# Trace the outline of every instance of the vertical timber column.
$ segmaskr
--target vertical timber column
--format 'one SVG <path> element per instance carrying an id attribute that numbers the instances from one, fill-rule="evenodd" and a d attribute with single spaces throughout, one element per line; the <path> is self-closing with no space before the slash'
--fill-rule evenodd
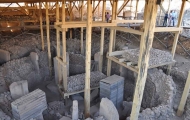
<path id="1" fill-rule="evenodd" d="M 60 52 L 60 32 L 57 28 L 56 30 L 56 34 L 57 44 L 57 57 L 61 58 L 59 57 L 61 57 Z M 62 77 L 60 64 L 61 63 L 57 62 L 58 63 L 57 67 L 58 71 L 57 69 L 58 73 L 58 79 L 59 81 L 58 82 L 60 86 L 61 84 Z M 60 2 L 56 1 L 56 21 L 58 24 L 59 20 L 59 3 Z"/>
<path id="2" fill-rule="evenodd" d="M 40 22 L 40 28 L 41 34 L 42 48 L 43 52 L 44 50 L 44 41 L 43 30 L 43 26 L 42 21 L 43 23 L 42 18 L 42 13 L 41 8 L 42 6 L 40 1 L 39 3 L 39 8 Z"/>
<path id="3" fill-rule="evenodd" d="M 109 49 L 108 53 L 110 54 L 113 50 L 113 45 L 114 47 L 113 43 L 114 45 L 114 34 L 115 30 L 114 29 L 110 29 L 110 38 L 109 45 Z M 113 21 L 116 15 L 116 9 L 115 11 L 116 7 L 116 3 L 117 5 L 116 1 L 118 0 L 113 0 L 112 14 L 112 19 Z M 110 76 L 111 74 L 111 65 L 112 61 L 109 59 L 108 58 L 107 69 L 107 76 Z"/>
<path id="4" fill-rule="evenodd" d="M 49 64 L 50 74 L 51 77 L 52 73 L 52 66 L 51 55 L 50 42 L 50 30 L 49 23 L 50 25 L 49 18 L 49 11 L 48 13 L 49 5 L 47 1 L 46 3 L 46 24 L 47 38 L 48 52 L 48 58 Z"/>
<path id="5" fill-rule="evenodd" d="M 137 16 L 138 6 L 139 0 L 137 0 L 136 3 L 136 9 L 135 14 L 135 18 L 137 21 Z"/>
<path id="6" fill-rule="evenodd" d="M 93 12 L 94 10 L 93 15 L 93 20 L 95 16 L 95 9 L 94 11 L 95 7 L 95 0 L 93 0 Z"/>
<path id="7" fill-rule="evenodd" d="M 186 0 L 182 0 L 182 3 L 180 13 L 179 15 L 177 27 L 180 27 L 181 25 L 184 13 L 185 10 Z M 179 31 L 175 33 L 174 41 L 173 44 L 171 53 L 174 60 L 174 58 L 177 45 L 180 32 Z M 167 74 L 169 75 L 171 71 L 172 65 L 169 65 L 167 70 Z"/>
<path id="8" fill-rule="evenodd" d="M 84 55 L 84 51 L 83 38 L 84 38 L 83 35 L 83 27 L 81 27 L 81 54 Z M 84 1 L 83 0 L 79 2 L 81 2 L 81 7 L 80 11 L 81 17 L 81 21 L 83 21 L 83 5 Z"/>
<path id="9" fill-rule="evenodd" d="M 87 28 L 86 33 L 86 55 L 85 66 L 86 64 L 85 72 L 86 70 L 85 79 L 85 97 L 84 101 L 85 107 L 85 116 L 87 119 L 90 115 L 90 77 L 91 61 L 91 42 L 92 26 L 92 0 L 88 0 L 87 3 L 87 26 L 86 30 Z"/>
<path id="10" fill-rule="evenodd" d="M 60 57 L 60 32 L 57 28 L 56 30 L 56 34 L 57 44 L 57 56 Z M 60 2 L 56 1 L 56 21 L 58 24 L 59 20 L 59 3 Z"/>
<path id="11" fill-rule="evenodd" d="M 63 66 L 63 82 L 64 92 L 68 91 L 67 90 L 67 71 L 68 73 L 67 69 L 67 65 L 66 50 L 66 31 L 65 27 L 62 31 L 62 44 L 63 48 L 62 46 L 63 61 L 64 65 Z M 65 25 L 65 0 L 62 0 L 62 25 Z"/>
<path id="12" fill-rule="evenodd" d="M 143 95 L 144 91 L 145 84 L 147 76 L 147 74 L 149 63 L 150 49 L 151 49 L 154 36 L 154 32 L 156 20 L 157 14 L 157 6 L 156 4 L 157 0 L 149 0 L 148 3 L 147 8 L 146 19 L 145 24 L 146 24 L 143 35 L 141 36 L 140 53 L 138 62 L 138 66 L 139 70 L 138 71 L 138 75 L 136 83 L 135 91 L 134 93 L 133 102 L 132 111 L 130 116 L 130 120 L 138 120 L 138 117 L 142 100 Z"/>
<path id="13" fill-rule="evenodd" d="M 114 13 L 113 19 L 116 20 L 117 16 L 117 10 L 118 4 L 118 0 L 113 1 L 117 3 L 113 4 L 114 9 L 113 7 Z M 116 38 L 116 30 L 114 30 L 113 39 L 114 40 L 113 45 L 113 49 L 111 50 L 115 50 Z"/>
<path id="14" fill-rule="evenodd" d="M 72 1 L 70 1 L 69 5 L 70 17 L 69 18 L 71 22 L 72 20 Z M 70 37 L 72 40 L 72 29 L 70 29 Z M 74 4 L 73 3 L 73 5 L 74 5 Z"/>
<path id="15" fill-rule="evenodd" d="M 104 40 L 105 28 L 103 27 L 101 27 L 101 36 L 100 47 L 100 51 L 99 64 L 99 71 L 102 72 L 103 60 L 104 45 Z M 103 0 L 103 4 L 102 15 L 102 22 L 105 22 L 105 16 L 106 4 L 106 0 Z"/>

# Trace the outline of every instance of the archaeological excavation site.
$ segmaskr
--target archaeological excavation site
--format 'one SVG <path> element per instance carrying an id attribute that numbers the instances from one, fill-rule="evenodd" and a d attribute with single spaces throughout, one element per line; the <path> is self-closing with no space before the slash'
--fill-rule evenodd
<path id="1" fill-rule="evenodd" d="M 190 0 L 0 0 L 0 120 L 190 120 L 190 24 Z"/>

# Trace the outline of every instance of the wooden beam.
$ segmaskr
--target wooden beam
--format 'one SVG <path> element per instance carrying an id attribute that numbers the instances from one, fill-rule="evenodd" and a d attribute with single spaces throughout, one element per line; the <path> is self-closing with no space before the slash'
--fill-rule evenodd
<path id="1" fill-rule="evenodd" d="M 42 48 L 43 52 L 44 50 L 44 42 L 43 29 L 43 25 L 42 21 L 43 23 L 42 17 L 42 13 L 41 9 L 42 5 L 40 1 L 39 3 L 39 8 L 40 22 L 40 28 L 41 34 Z"/>
<path id="2" fill-rule="evenodd" d="M 72 1 L 70 1 L 69 6 L 70 15 L 70 19 L 68 20 L 72 21 L 73 17 L 72 19 L 73 13 L 72 12 L 73 8 L 72 5 Z M 72 30 L 70 28 L 70 39 L 72 39 Z"/>
<path id="3" fill-rule="evenodd" d="M 83 27 L 81 27 L 81 54 L 84 55 L 84 51 L 83 38 L 84 40 L 83 33 Z M 82 1 L 84 0 L 80 1 L 81 8 L 80 6 L 81 10 L 80 8 L 80 13 L 81 21 L 83 21 L 83 7 L 84 1 Z"/>
<path id="4" fill-rule="evenodd" d="M 111 20 L 112 23 L 144 23 L 144 20 Z"/>
<path id="5" fill-rule="evenodd" d="M 100 47 L 100 51 L 99 64 L 99 71 L 102 72 L 103 62 L 103 54 L 104 50 L 103 52 L 104 48 L 104 40 L 105 28 L 103 27 L 101 27 L 101 34 Z M 105 16 L 106 4 L 106 0 L 103 0 L 103 3 L 102 8 L 103 6 L 102 13 L 102 22 L 106 21 L 105 20 Z"/>
<path id="6" fill-rule="evenodd" d="M 49 64 L 50 76 L 52 76 L 52 67 L 51 54 L 50 41 L 50 29 L 49 24 L 50 26 L 49 18 L 48 13 L 49 15 L 48 8 L 49 10 L 48 6 L 48 2 L 46 2 L 46 26 L 47 38 L 48 52 L 48 58 Z"/>
<path id="7" fill-rule="evenodd" d="M 86 53 L 85 68 L 86 73 L 85 76 L 85 97 L 84 101 L 85 107 L 85 116 L 86 118 L 90 117 L 90 79 L 91 63 L 91 42 L 92 26 L 92 0 L 88 0 L 87 3 L 87 23 L 86 38 Z"/>
<path id="8" fill-rule="evenodd" d="M 180 27 L 181 25 L 184 13 L 185 10 L 186 0 L 183 0 L 181 6 L 180 14 L 179 14 L 177 27 Z M 177 45 L 180 32 L 179 32 L 175 33 L 175 35 L 174 40 L 171 53 L 173 58 L 174 58 Z M 167 74 L 169 75 L 171 71 L 172 65 L 169 65 L 167 70 Z"/>
<path id="9" fill-rule="evenodd" d="M 66 50 L 66 29 L 63 29 L 62 34 L 62 47 L 63 45 L 62 49 L 63 59 L 63 63 L 67 63 Z M 64 89 L 63 87 L 65 93 L 67 90 L 67 74 L 68 76 L 67 71 L 67 65 L 64 65 L 63 68 L 63 83 Z M 65 24 L 65 9 L 62 9 L 62 24 Z M 67 1 L 63 0 L 62 3 L 62 8 L 65 8 L 66 3 L 65 2 Z"/>
<path id="10" fill-rule="evenodd" d="M 188 73 L 188 77 L 186 81 L 185 87 L 182 95 L 180 103 L 178 107 L 177 116 L 181 116 L 183 114 L 185 105 L 187 100 L 187 98 L 189 94 L 190 86 L 190 70 Z"/>
<path id="11" fill-rule="evenodd" d="M 133 102 L 132 111 L 130 116 L 130 120 L 138 120 L 138 117 L 141 105 L 143 95 L 144 91 L 145 83 L 146 83 L 147 73 L 149 65 L 149 62 L 150 50 L 152 46 L 154 36 L 154 32 L 156 20 L 157 14 L 157 3 L 156 5 L 157 0 L 149 0 L 147 7 L 147 11 L 149 11 L 146 15 L 145 25 L 146 24 L 144 31 L 144 34 L 141 36 L 140 51 L 138 63 L 138 68 L 139 68 L 138 72 L 138 76 L 137 78 L 135 90 L 133 98 Z"/>
<path id="12" fill-rule="evenodd" d="M 181 32 L 183 29 L 184 28 L 176 27 L 156 27 L 154 32 L 172 32 L 176 33 L 177 32 Z"/>
<path id="13" fill-rule="evenodd" d="M 135 18 L 137 21 L 137 16 L 138 6 L 139 0 L 137 0 L 136 3 L 136 9 L 135 14 Z"/>
<path id="14" fill-rule="evenodd" d="M 101 1 L 102 0 L 99 0 L 97 5 L 96 6 L 93 10 L 92 13 L 94 14 L 95 11 L 99 5 Z"/>
<path id="15" fill-rule="evenodd" d="M 127 4 L 130 0 L 128 0 L 124 1 L 124 2 L 120 8 L 118 10 L 117 15 L 119 15 L 123 9 Z"/>
<path id="16" fill-rule="evenodd" d="M 139 31 L 140 30 L 135 30 L 131 28 L 121 27 L 110 27 L 111 29 L 115 29 L 116 30 L 125 32 L 139 35 L 143 35 L 143 32 Z"/>

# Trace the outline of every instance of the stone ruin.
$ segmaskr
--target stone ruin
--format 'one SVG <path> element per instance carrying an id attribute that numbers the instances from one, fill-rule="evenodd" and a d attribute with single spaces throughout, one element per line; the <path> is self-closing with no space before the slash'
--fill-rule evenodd
<path id="1" fill-rule="evenodd" d="M 141 108 L 142 108 L 142 112 L 139 115 L 139 119 L 142 120 L 148 120 L 146 119 L 155 120 L 161 120 L 169 118 L 173 116 L 174 116 L 173 108 L 174 102 L 173 104 L 176 91 L 176 87 L 171 77 L 164 74 L 162 70 L 159 70 L 155 68 L 148 71 L 148 73 L 145 87 L 144 92 Z M 125 84 L 126 89 L 131 84 Z M 128 116 L 127 120 L 131 119 Z M 135 89 L 133 88 L 129 87 L 131 88 L 129 89 Z M 128 94 L 129 93 L 124 93 L 127 94 Z M 127 96 L 129 95 L 125 95 Z"/>

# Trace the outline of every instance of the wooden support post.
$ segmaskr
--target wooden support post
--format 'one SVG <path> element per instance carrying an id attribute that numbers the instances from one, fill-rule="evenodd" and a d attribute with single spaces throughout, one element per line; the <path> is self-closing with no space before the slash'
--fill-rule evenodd
<path id="1" fill-rule="evenodd" d="M 42 6 L 40 1 L 39 4 L 39 9 L 40 23 L 40 28 L 41 34 L 42 48 L 43 52 L 44 50 L 44 41 L 43 30 L 43 26 L 42 13 L 41 8 Z"/>
<path id="2" fill-rule="evenodd" d="M 50 29 L 49 24 L 50 24 L 49 20 L 49 16 L 48 13 L 49 15 L 48 9 L 49 11 L 48 2 L 46 2 L 46 24 L 47 38 L 48 52 L 48 59 L 49 63 L 50 77 L 52 74 L 52 64 L 51 55 L 50 42 Z"/>
<path id="3" fill-rule="evenodd" d="M 104 40 L 105 28 L 103 27 L 101 27 L 101 36 L 100 47 L 100 51 L 99 64 L 99 71 L 102 72 L 103 63 L 103 59 L 104 45 Z M 106 0 L 103 0 L 103 3 L 102 8 L 103 6 L 102 13 L 102 20 L 104 23 L 105 19 L 105 15 L 106 5 Z"/>
<path id="4" fill-rule="evenodd" d="M 110 32 L 110 37 L 109 48 L 109 52 L 107 53 L 111 53 L 113 51 L 114 41 L 115 30 L 113 29 L 111 29 Z M 117 0 L 113 0 L 112 14 L 112 19 L 113 21 L 116 17 L 116 10 Z M 111 74 L 111 64 L 113 62 L 109 59 L 108 58 L 107 69 L 107 76 L 110 76 Z"/>
<path id="5" fill-rule="evenodd" d="M 135 16 L 136 21 L 137 19 L 138 7 L 139 0 L 137 0 L 136 3 L 136 7 Z"/>
<path id="6" fill-rule="evenodd" d="M 93 0 L 93 9 L 92 14 L 93 12 L 93 19 L 95 16 L 94 17 L 95 13 L 94 15 L 95 12 L 95 0 Z"/>
<path id="7" fill-rule="evenodd" d="M 145 23 L 146 25 L 144 30 L 144 34 L 141 36 L 140 53 L 138 62 L 138 66 L 139 70 L 138 71 L 138 75 L 136 83 L 135 91 L 134 93 L 133 102 L 132 111 L 130 116 L 130 120 L 138 120 L 138 117 L 142 100 L 143 95 L 144 91 L 145 84 L 147 76 L 147 74 L 149 63 L 150 50 L 152 46 L 154 36 L 154 32 L 156 20 L 157 14 L 157 6 L 156 4 L 157 0 L 149 0 L 148 4 L 147 5 L 147 11 L 149 11 L 146 15 L 146 19 Z"/>
<path id="8" fill-rule="evenodd" d="M 57 44 L 57 52 L 56 50 L 57 54 L 57 57 L 61 58 L 59 57 L 61 57 L 60 50 L 60 32 L 57 28 L 56 30 L 56 34 Z M 57 67 L 58 71 L 57 69 L 58 73 L 58 84 L 61 85 L 62 83 L 62 79 L 61 66 L 59 62 L 58 63 Z M 59 22 L 59 18 L 60 20 L 59 15 L 59 3 L 60 2 L 56 1 L 56 22 Z"/>
<path id="9" fill-rule="evenodd" d="M 83 27 L 81 27 L 81 54 L 84 55 L 84 51 L 83 38 L 84 40 L 83 35 Z M 83 0 L 79 2 L 81 2 L 81 7 L 80 11 L 81 17 L 81 21 L 83 21 L 83 5 L 84 1 Z"/>
<path id="10" fill-rule="evenodd" d="M 66 29 L 63 29 L 62 34 L 62 47 L 63 45 L 62 49 L 63 59 L 63 63 L 68 63 L 67 62 L 66 51 Z M 64 92 L 66 92 L 67 88 L 67 71 L 68 73 L 67 68 L 67 64 L 65 64 L 63 67 L 63 80 Z M 65 22 L 65 3 L 66 5 L 65 0 L 62 0 L 62 23 L 64 26 Z"/>
<path id="11" fill-rule="evenodd" d="M 184 13 L 185 10 L 186 0 L 183 0 L 182 3 L 180 13 L 179 15 L 177 27 L 180 27 L 181 25 Z M 174 41 L 173 44 L 171 53 L 173 57 L 174 60 L 174 58 L 177 45 L 180 32 L 179 31 L 175 33 Z M 167 74 L 169 75 L 171 71 L 172 65 L 169 65 L 167 70 Z"/>
<path id="12" fill-rule="evenodd" d="M 147 3 L 148 5 L 147 1 L 145 1 L 144 14 L 143 18 L 145 19 L 143 20 L 146 21 L 146 15 L 148 11 L 147 10 Z M 143 31 L 144 31 L 145 26 L 145 22 L 144 21 L 142 29 L 140 30 Z"/>
<path id="13" fill-rule="evenodd" d="M 187 80 L 186 81 L 185 88 L 184 89 L 180 103 L 178 107 L 177 116 L 181 116 L 183 114 L 185 105 L 186 103 L 187 98 L 189 94 L 190 86 L 190 71 L 189 71 Z"/>
<path id="14" fill-rule="evenodd" d="M 71 22 L 73 18 L 72 7 L 72 2 L 71 0 L 69 6 L 70 16 L 70 20 Z M 70 37 L 72 40 L 72 29 L 70 29 Z"/>
<path id="15" fill-rule="evenodd" d="M 60 57 L 60 32 L 57 28 L 56 30 L 56 34 L 57 44 L 57 56 Z M 59 22 L 59 4 L 57 0 L 56 3 L 56 22 Z"/>
<path id="16" fill-rule="evenodd" d="M 85 107 L 85 116 L 87 119 L 90 115 L 90 79 L 91 63 L 91 42 L 92 26 L 92 0 L 88 0 L 87 3 L 87 23 L 86 38 L 86 55 L 85 66 L 86 64 L 85 71 L 86 71 L 85 78 L 85 97 L 84 101 Z"/>

